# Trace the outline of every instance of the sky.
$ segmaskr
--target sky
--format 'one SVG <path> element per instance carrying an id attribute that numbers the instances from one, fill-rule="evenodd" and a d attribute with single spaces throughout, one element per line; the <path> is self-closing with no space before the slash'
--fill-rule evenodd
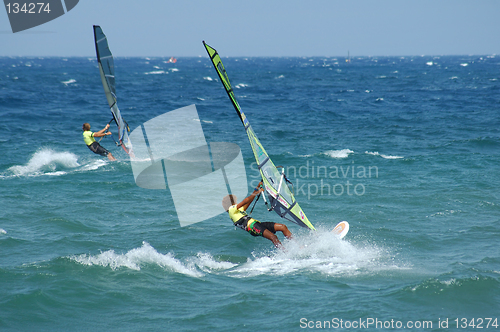
<path id="1" fill-rule="evenodd" d="M 203 40 L 217 49 L 222 56 L 346 56 L 349 51 L 352 56 L 464 55 L 487 55 L 500 53 L 500 0 L 266 0 L 81 0 L 72 10 L 54 20 L 22 32 L 12 33 L 6 9 L 0 9 L 0 56 L 95 56 L 92 25 L 100 25 L 105 33 L 114 56 L 160 56 L 165 57 L 206 56 Z"/>

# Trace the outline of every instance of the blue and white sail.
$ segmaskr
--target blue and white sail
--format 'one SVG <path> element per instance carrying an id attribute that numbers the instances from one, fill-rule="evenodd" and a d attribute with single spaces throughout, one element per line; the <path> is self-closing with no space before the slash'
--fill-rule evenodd
<path id="1" fill-rule="evenodd" d="M 118 127 L 118 139 L 117 144 L 121 146 L 130 155 L 132 151 L 132 145 L 128 136 L 129 127 L 122 117 L 119 109 L 117 105 L 117 101 L 115 85 L 115 73 L 113 56 L 108 45 L 107 39 L 100 26 L 94 25 L 94 30 L 95 44 L 99 69 L 106 97 L 114 120 Z"/>

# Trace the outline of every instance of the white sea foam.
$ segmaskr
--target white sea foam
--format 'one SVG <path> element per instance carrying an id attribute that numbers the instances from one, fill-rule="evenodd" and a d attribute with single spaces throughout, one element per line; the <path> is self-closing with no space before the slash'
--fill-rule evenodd
<path id="1" fill-rule="evenodd" d="M 214 122 L 212 121 L 207 120 L 193 119 L 193 121 L 201 122 L 205 123 L 209 123 L 211 124 Z"/>
<path id="2" fill-rule="evenodd" d="M 355 153 L 352 150 L 348 149 L 343 149 L 341 150 L 331 150 L 323 152 L 322 154 L 326 155 L 333 158 L 340 159 L 346 158 L 350 155 L 349 154 Z"/>
<path id="3" fill-rule="evenodd" d="M 114 270 L 121 268 L 126 268 L 139 271 L 142 268 L 148 265 L 155 265 L 170 271 L 194 277 L 202 277 L 204 272 L 208 273 L 219 270 L 224 270 L 232 268 L 235 264 L 228 262 L 218 262 L 209 254 L 203 253 L 199 253 L 195 256 L 187 258 L 184 262 L 174 257 L 173 253 L 161 254 L 147 242 L 143 242 L 142 246 L 131 250 L 123 254 L 119 254 L 112 250 L 106 251 L 96 255 L 77 255 L 69 258 L 83 265 L 108 267 Z"/>
<path id="4" fill-rule="evenodd" d="M 68 85 L 76 82 L 76 81 L 75 79 L 71 79 L 69 80 L 60 82 L 66 85 Z"/>
<path id="5" fill-rule="evenodd" d="M 141 247 L 132 249 L 125 253 L 117 253 L 113 250 L 109 250 L 96 255 L 85 254 L 68 257 L 74 261 L 85 266 L 99 266 L 109 268 L 113 270 L 128 269 L 139 271 L 149 266 L 157 266 L 169 271 L 197 278 L 202 277 L 206 274 L 224 274 L 230 277 L 243 278 L 265 275 L 286 275 L 296 273 L 319 273 L 323 275 L 353 275 L 405 268 L 396 265 L 387 250 L 368 244 L 357 245 L 345 240 L 341 240 L 329 230 L 318 229 L 317 231 L 295 236 L 293 240 L 283 240 L 284 250 L 277 249 L 260 253 L 256 253 L 244 263 L 238 264 L 214 259 L 210 253 L 199 253 L 181 260 L 177 258 L 171 252 L 164 254 L 160 253 L 147 242 L 143 242 Z"/>
<path id="6" fill-rule="evenodd" d="M 155 71 L 145 72 L 145 75 L 154 75 L 165 74 L 165 71 L 163 70 L 159 70 Z"/>
<path id="7" fill-rule="evenodd" d="M 329 276 L 357 275 L 364 273 L 370 273 L 387 270 L 401 269 L 395 265 L 389 253 L 385 250 L 373 245 L 364 244 L 360 245 L 352 244 L 347 240 L 342 240 L 328 230 L 319 229 L 315 232 L 310 232 L 304 235 L 295 236 L 293 240 L 283 242 L 285 250 L 276 250 L 271 255 L 254 253 L 254 258 L 227 272 L 231 275 L 240 278 L 252 277 L 263 275 L 286 275 L 298 273 L 317 273 Z"/>
<path id="8" fill-rule="evenodd" d="M 372 152 L 366 151 L 365 154 L 373 155 L 375 156 L 379 156 L 385 159 L 402 159 L 405 157 L 401 156 L 393 156 L 381 154 L 378 152 Z"/>
<path id="9" fill-rule="evenodd" d="M 232 268 L 238 265 L 230 262 L 221 261 L 217 261 L 213 258 L 211 254 L 205 253 L 199 253 L 194 257 L 187 260 L 192 264 L 195 264 L 198 268 L 204 272 L 208 273 L 212 273 L 215 271 L 224 271 Z"/>
<path id="10" fill-rule="evenodd" d="M 96 170 L 103 166 L 107 165 L 109 163 L 104 159 L 100 159 L 93 161 L 88 164 L 82 166 L 81 169 L 83 171 L 89 171 Z M 148 160 L 150 160 L 149 158 Z"/>
<path id="11" fill-rule="evenodd" d="M 73 169 L 79 167 L 80 165 L 77 161 L 78 157 L 74 154 L 69 152 L 56 152 L 50 149 L 43 149 L 36 152 L 31 158 L 26 165 L 19 165 L 10 167 L 7 171 L 12 173 L 15 176 L 36 176 L 44 174 L 47 175 L 59 175 L 66 174 L 66 169 Z"/>
<path id="12" fill-rule="evenodd" d="M 203 79 L 209 81 L 213 81 L 213 79 L 211 77 L 207 76 L 208 77 L 203 77 Z"/>

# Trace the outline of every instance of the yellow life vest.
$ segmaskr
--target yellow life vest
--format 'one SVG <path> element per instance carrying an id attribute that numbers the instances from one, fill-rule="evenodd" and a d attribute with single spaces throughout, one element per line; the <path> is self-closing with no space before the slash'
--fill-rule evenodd
<path id="1" fill-rule="evenodd" d="M 237 223 L 240 219 L 246 216 L 247 216 L 247 214 L 245 210 L 244 211 L 242 206 L 239 210 L 237 207 L 237 205 L 233 205 L 228 209 L 229 216 L 233 222 L 233 223 Z"/>
<path id="2" fill-rule="evenodd" d="M 238 209 L 236 204 L 231 206 L 228 210 L 229 216 L 233 222 L 233 223 L 236 227 L 241 228 L 245 230 L 255 222 L 260 222 L 256 220 L 247 215 L 246 211 L 242 207 Z M 244 220 L 240 219 L 244 218 Z"/>
<path id="3" fill-rule="evenodd" d="M 84 141 L 87 146 L 91 145 L 95 140 L 93 136 L 94 133 L 90 131 L 84 131 L 83 133 L 83 137 Z"/>

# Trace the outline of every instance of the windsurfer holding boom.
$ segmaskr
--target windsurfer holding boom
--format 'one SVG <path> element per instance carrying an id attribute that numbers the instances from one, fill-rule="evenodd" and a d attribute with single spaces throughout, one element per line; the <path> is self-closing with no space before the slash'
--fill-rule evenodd
<path id="1" fill-rule="evenodd" d="M 116 161 L 113 155 L 107 150 L 100 145 L 94 138 L 97 137 L 102 137 L 107 135 L 111 135 L 111 132 L 105 132 L 110 127 L 109 122 L 105 128 L 99 131 L 94 133 L 90 131 L 91 127 L 89 123 L 84 123 L 82 127 L 83 131 L 83 138 L 85 143 L 90 150 L 95 153 L 103 156 L 107 156 L 110 161 Z"/>
<path id="2" fill-rule="evenodd" d="M 283 247 L 276 234 L 277 231 L 282 232 L 286 238 L 291 239 L 292 235 L 288 228 L 283 224 L 271 222 L 261 222 L 247 215 L 246 211 L 249 206 L 256 196 L 264 190 L 262 187 L 262 182 L 260 182 L 251 195 L 247 197 L 236 205 L 236 195 L 229 195 L 224 197 L 222 203 L 223 207 L 233 222 L 235 226 L 244 230 L 251 234 L 253 236 L 261 236 L 272 241 L 277 248 Z"/>

